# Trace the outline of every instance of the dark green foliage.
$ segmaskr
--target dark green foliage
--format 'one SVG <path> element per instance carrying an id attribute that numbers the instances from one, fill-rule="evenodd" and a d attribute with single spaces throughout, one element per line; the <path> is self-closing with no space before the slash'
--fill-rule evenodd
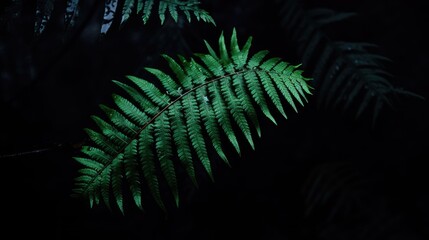
<path id="1" fill-rule="evenodd" d="M 84 167 L 76 181 L 75 193 L 88 198 L 92 204 L 102 201 L 109 207 L 112 201 L 123 211 L 123 192 L 121 186 L 126 182 L 137 206 L 142 207 L 142 188 L 148 188 L 159 206 L 165 209 L 160 187 L 161 180 L 166 182 L 178 206 L 179 200 L 178 181 L 176 175 L 176 166 L 182 166 L 193 182 L 197 184 L 195 166 L 199 163 L 213 180 L 212 159 L 208 153 L 209 149 L 214 150 L 227 164 L 228 161 L 223 149 L 224 145 L 221 141 L 223 135 L 240 154 L 239 140 L 241 133 L 253 149 L 254 144 L 252 135 L 256 132 L 260 137 L 260 128 L 257 115 L 259 109 L 268 118 L 276 123 L 269 109 L 269 101 L 286 119 L 285 102 L 296 110 L 295 101 L 303 105 L 310 88 L 307 84 L 308 79 L 302 76 L 298 66 L 294 66 L 277 58 L 264 59 L 268 52 L 261 51 L 249 57 L 252 38 L 248 39 L 241 50 L 239 46 L 234 29 L 228 50 L 223 34 L 219 40 L 219 54 L 206 42 L 209 54 L 197 54 L 188 60 L 181 56 L 177 61 L 168 56 L 164 56 L 173 74 L 173 76 L 158 69 L 146 68 L 159 82 L 162 87 L 158 87 L 146 80 L 128 75 L 129 83 L 114 82 L 128 94 L 127 98 L 117 95 L 113 95 L 116 108 L 100 106 L 107 115 L 108 121 L 92 116 L 101 131 L 87 130 L 92 142 L 89 146 L 83 147 L 82 152 L 85 156 L 76 158 Z"/>
<path id="2" fill-rule="evenodd" d="M 312 74 L 316 91 L 316 100 L 320 106 L 331 108 L 341 108 L 343 112 L 352 111 L 357 118 L 368 109 L 372 109 L 372 118 L 374 124 L 383 106 L 392 106 L 392 101 L 396 95 L 416 96 L 415 94 L 397 88 L 390 83 L 391 76 L 385 69 L 389 59 L 373 52 L 375 45 L 366 43 L 345 42 L 331 41 L 324 33 L 321 27 L 356 15 L 352 13 L 339 13 L 326 9 L 321 9 L 305 11 L 297 1 L 279 1 L 281 23 L 296 45 L 297 53 L 301 60 L 304 70 Z"/>
<path id="3" fill-rule="evenodd" d="M 179 18 L 179 13 L 183 13 L 188 22 L 191 22 L 192 16 L 197 19 L 215 25 L 215 22 L 208 12 L 200 8 L 200 2 L 196 0 L 116 0 L 104 0 L 103 22 L 99 33 L 107 33 L 115 19 L 119 17 L 120 19 L 120 25 L 124 24 L 133 14 L 137 14 L 142 20 L 145 25 L 148 22 L 153 11 L 156 11 L 162 25 L 164 23 L 168 12 L 175 22 L 178 22 Z M 35 33 L 40 34 L 44 31 L 51 17 L 56 0 L 38 0 L 37 2 L 35 26 Z M 60 11 L 64 11 L 64 23 L 65 27 L 73 26 L 79 14 L 80 2 L 79 0 L 67 0 L 66 8 Z M 16 5 L 21 3 L 17 1 Z"/>

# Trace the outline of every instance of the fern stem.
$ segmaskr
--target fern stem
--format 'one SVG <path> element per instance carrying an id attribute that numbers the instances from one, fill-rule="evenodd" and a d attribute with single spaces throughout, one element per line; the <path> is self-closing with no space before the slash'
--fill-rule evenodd
<path id="1" fill-rule="evenodd" d="M 14 158 L 17 157 L 24 157 L 29 155 L 40 154 L 46 152 L 52 151 L 58 148 L 61 148 L 65 146 L 62 144 L 57 144 L 57 145 L 50 147 L 39 149 L 26 151 L 22 152 L 12 153 L 8 154 L 0 155 L 0 159 Z"/>

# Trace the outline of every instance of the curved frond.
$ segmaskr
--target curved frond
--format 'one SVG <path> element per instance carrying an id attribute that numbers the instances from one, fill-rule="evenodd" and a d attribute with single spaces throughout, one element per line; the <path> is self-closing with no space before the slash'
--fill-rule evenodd
<path id="1" fill-rule="evenodd" d="M 75 193 L 87 197 L 92 205 L 102 201 L 108 206 L 114 203 L 123 213 L 124 209 L 124 195 L 123 186 L 127 186 L 137 207 L 142 208 L 143 190 L 147 188 L 155 201 L 162 209 L 166 209 L 164 192 L 160 188 L 164 183 L 169 189 L 177 206 L 179 202 L 179 187 L 177 167 L 181 166 L 194 184 L 198 186 L 195 168 L 199 165 L 213 180 L 213 154 L 208 154 L 215 151 L 225 163 L 229 164 L 224 150 L 225 146 L 224 137 L 240 153 L 239 139 L 244 138 L 254 149 L 254 135 L 261 136 L 258 114 L 260 112 L 275 123 L 275 119 L 271 112 L 275 108 L 280 115 L 286 116 L 285 104 L 297 110 L 296 103 L 304 104 L 306 94 L 310 94 L 306 79 L 299 68 L 277 58 L 265 58 L 269 51 L 261 51 L 249 57 L 251 37 L 240 50 L 235 29 L 228 48 L 223 33 L 219 40 L 219 53 L 216 53 L 206 41 L 209 53 L 196 55 L 189 59 L 181 57 L 177 60 L 164 55 L 172 74 L 153 68 L 145 68 L 160 84 L 155 85 L 148 81 L 134 76 L 128 76 L 129 84 L 113 81 L 128 95 L 128 99 L 114 93 L 113 97 L 116 107 L 99 106 L 107 114 L 107 119 L 92 116 L 100 131 L 87 130 L 93 146 L 84 147 L 81 152 L 86 156 L 75 158 L 84 168 L 76 179 Z"/>
<path id="2" fill-rule="evenodd" d="M 297 53 L 303 64 L 304 70 L 312 74 L 317 91 L 315 95 L 319 106 L 323 106 L 327 108 L 340 108 L 344 111 L 352 111 L 357 118 L 365 111 L 371 110 L 374 124 L 383 106 L 391 105 L 392 96 L 399 95 L 417 96 L 415 94 L 404 92 L 390 83 L 389 79 L 391 75 L 385 71 L 385 65 L 391 60 L 378 54 L 373 53 L 374 44 L 331 41 L 323 31 L 322 27 L 352 17 L 354 13 L 340 13 L 327 9 L 320 9 L 305 11 L 298 1 L 277 1 L 282 25 L 296 44 Z"/>

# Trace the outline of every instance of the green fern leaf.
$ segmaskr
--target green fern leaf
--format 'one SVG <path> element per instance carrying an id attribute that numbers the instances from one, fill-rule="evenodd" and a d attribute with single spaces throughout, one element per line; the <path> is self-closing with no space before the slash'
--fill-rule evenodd
<path id="1" fill-rule="evenodd" d="M 181 94 L 178 91 L 179 87 L 180 88 L 178 84 L 167 74 L 157 69 L 149 68 L 145 68 L 146 70 L 156 76 L 161 83 L 169 93 L 170 94 L 173 96 L 177 97 Z"/>
<path id="2" fill-rule="evenodd" d="M 222 148 L 220 130 L 217 122 L 216 121 L 216 116 L 212 104 L 208 102 L 208 92 L 206 88 L 200 88 L 199 96 L 203 98 L 203 101 L 200 101 L 200 105 L 199 108 L 206 131 L 209 137 L 212 141 L 213 147 L 217 153 L 226 164 L 230 165 L 230 164 Z M 204 83 L 199 83 L 202 84 Z M 237 145 L 238 147 L 238 142 Z"/>
<path id="3" fill-rule="evenodd" d="M 143 23 L 147 24 L 155 8 L 158 7 L 157 12 L 162 26 L 165 23 L 167 10 L 175 22 L 179 22 L 180 13 L 184 13 L 185 16 L 188 22 L 191 22 L 192 14 L 198 21 L 202 21 L 216 25 L 214 20 L 207 11 L 200 8 L 201 3 L 197 0 L 159 0 L 157 7 L 154 0 L 124 0 L 122 5 L 119 0 L 104 0 L 101 5 L 103 6 L 103 16 L 100 31 L 101 34 L 106 34 L 109 30 L 116 17 L 119 17 L 121 26 L 126 23 L 134 12 L 141 16 Z M 37 36 L 43 33 L 51 19 L 51 16 L 54 11 L 55 0 L 37 0 L 35 12 L 34 32 Z M 66 29 L 69 27 L 74 25 L 79 16 L 79 0 L 67 0 L 65 10 L 61 9 L 64 15 L 64 25 Z M 93 6 L 94 10 L 97 6 L 96 2 Z M 117 6 L 122 6 L 120 10 Z"/>
<path id="4" fill-rule="evenodd" d="M 122 24 L 128 20 L 133 10 L 135 4 L 135 0 L 125 0 L 123 7 L 122 14 L 121 24 Z"/>
<path id="5" fill-rule="evenodd" d="M 174 8 L 174 12 L 175 10 L 174 6 L 170 5 L 168 6 L 166 1 L 160 1 L 159 6 L 158 12 L 161 23 L 161 25 L 164 23 L 165 19 L 165 13 L 167 9 L 167 7 L 169 7 Z"/>
<path id="6" fill-rule="evenodd" d="M 151 14 L 154 3 L 154 1 L 152 0 L 147 0 L 144 4 L 144 10 L 143 14 L 142 19 L 145 25 L 147 23 Z M 160 17 L 161 19 L 161 14 Z"/>
<path id="7" fill-rule="evenodd" d="M 258 77 L 259 77 L 263 87 L 275 106 L 278 110 L 283 116 L 283 117 L 287 119 L 286 113 L 284 111 L 282 103 L 280 98 L 274 85 L 270 76 L 267 72 L 263 71 L 258 71 L 260 72 L 257 72 Z"/>
<path id="8" fill-rule="evenodd" d="M 182 105 L 185 111 L 187 127 L 191 141 L 192 145 L 194 148 L 203 166 L 211 178 L 213 179 L 213 177 L 209 159 L 208 158 L 207 150 L 206 146 L 202 132 L 200 116 L 199 111 L 195 97 L 194 93 L 190 93 L 188 96 L 184 97 L 182 101 Z"/>
<path id="9" fill-rule="evenodd" d="M 159 186 L 159 182 L 156 171 L 155 162 L 155 157 L 152 149 L 153 149 L 154 138 L 153 137 L 153 125 L 149 125 L 142 130 L 138 138 L 139 142 L 138 141 L 139 160 L 141 161 L 141 165 L 144 178 L 147 182 L 148 187 L 157 204 L 165 211 L 165 207 L 161 197 Z M 139 172 L 135 169 L 132 169 L 133 172 Z"/>
<path id="10" fill-rule="evenodd" d="M 183 114 L 179 105 L 175 104 L 170 107 L 169 116 L 172 120 L 172 129 L 174 141 L 177 147 L 177 155 L 181 164 L 182 164 L 195 186 L 198 186 L 195 173 L 190 145 L 188 138 L 188 131 L 185 123 Z"/>
<path id="11" fill-rule="evenodd" d="M 118 147 L 110 142 L 104 135 L 93 130 L 86 128 L 85 131 L 89 137 L 98 147 L 102 148 L 108 153 L 112 155 L 117 154 Z"/>
<path id="12" fill-rule="evenodd" d="M 233 77 L 232 81 L 235 91 L 236 96 L 244 111 L 250 119 L 254 126 L 256 131 L 257 131 L 258 137 L 261 137 L 261 131 L 259 121 L 257 117 L 257 113 L 256 110 L 253 105 L 252 100 L 244 83 L 245 81 L 244 76 L 242 75 L 233 75 Z"/>
<path id="13" fill-rule="evenodd" d="M 144 8 L 144 4 L 148 1 L 145 1 L 137 0 L 137 5 L 136 10 L 137 14 L 143 13 L 142 12 Z"/>
<path id="14" fill-rule="evenodd" d="M 160 163 L 161 169 L 169 187 L 175 199 L 176 205 L 179 205 L 179 200 L 177 182 L 174 166 L 172 160 L 173 152 L 172 154 L 171 142 L 170 121 L 166 113 L 161 113 L 158 118 L 154 121 L 155 135 L 155 144 L 158 158 Z"/>
<path id="15" fill-rule="evenodd" d="M 122 213 L 124 213 L 123 203 L 122 182 L 122 169 L 123 159 L 119 159 L 117 160 L 112 162 L 111 182 L 113 195 L 114 195 L 116 204 L 119 208 Z M 127 145 L 130 146 L 132 145 Z"/>
<path id="16" fill-rule="evenodd" d="M 286 117 L 284 106 L 286 104 L 297 110 L 294 101 L 302 103 L 306 94 L 310 94 L 310 88 L 298 67 L 276 58 L 264 59 L 269 51 L 260 51 L 248 59 L 251 42 L 251 37 L 240 50 L 235 29 L 228 46 L 222 33 L 219 39 L 219 53 L 216 53 L 207 42 L 208 54 L 196 54 L 194 58 L 187 59 L 181 56 L 176 60 L 168 56 L 163 56 L 171 70 L 172 74 L 153 68 L 145 68 L 160 84 L 155 85 L 146 80 L 132 76 L 127 76 L 132 85 L 114 81 L 128 95 L 129 99 L 113 93 L 115 108 L 99 105 L 107 116 L 107 121 L 96 116 L 92 117 L 100 131 L 86 130 L 94 146 L 83 147 L 81 151 L 86 156 L 74 158 L 84 167 L 79 172 L 80 176 L 76 178 L 75 193 L 89 199 L 91 207 L 103 201 L 108 208 L 113 203 L 124 213 L 124 185 L 128 186 L 137 207 L 143 209 L 142 198 L 143 188 L 148 188 L 154 200 L 165 211 L 164 192 L 160 190 L 165 182 L 174 198 L 175 205 L 179 205 L 179 183 L 176 175 L 178 166 L 183 167 L 192 182 L 198 187 L 195 166 L 201 166 L 213 180 L 212 157 L 209 151 L 214 151 L 225 163 L 229 164 L 221 138 L 226 137 L 239 155 L 241 151 L 239 141 L 243 136 L 254 149 L 253 134 L 261 135 L 258 114 L 258 110 L 276 124 L 274 116 L 270 113 L 270 103 L 282 115 Z"/>
<path id="17" fill-rule="evenodd" d="M 178 20 L 178 17 L 177 6 L 173 5 L 169 5 L 168 8 L 170 14 L 175 22 L 179 21 Z"/>
<path id="18" fill-rule="evenodd" d="M 136 134 L 138 130 L 138 126 L 133 123 L 127 119 L 127 118 L 117 111 L 106 106 L 102 105 L 100 105 L 100 107 L 106 114 L 111 120 L 114 125 L 122 132 L 123 132 L 128 135 L 132 134 Z"/>
<path id="19" fill-rule="evenodd" d="M 139 168 L 138 162 L 137 159 L 137 140 L 135 139 L 125 148 L 124 161 L 125 175 L 128 182 L 133 199 L 135 203 L 138 208 L 143 209 L 142 205 L 140 177 L 138 173 L 134 170 Z M 123 209 L 121 209 L 122 211 L 123 213 Z"/>

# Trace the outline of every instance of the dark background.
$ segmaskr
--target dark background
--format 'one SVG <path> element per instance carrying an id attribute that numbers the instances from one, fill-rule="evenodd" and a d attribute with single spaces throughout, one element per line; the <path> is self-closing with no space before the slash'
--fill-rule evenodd
<path id="1" fill-rule="evenodd" d="M 262 120 L 262 138 L 256 141 L 256 152 L 244 144 L 241 158 L 231 153 L 232 169 L 219 162 L 215 163 L 215 183 L 211 183 L 205 175 L 200 173 L 200 187 L 197 191 L 190 185 L 182 184 L 181 207 L 171 208 L 167 216 L 147 197 L 145 213 L 128 206 L 125 217 L 116 211 L 111 212 L 102 206 L 90 209 L 86 201 L 69 197 L 79 166 L 71 158 L 79 154 L 79 147 L 88 140 L 82 128 L 95 127 L 88 116 L 102 114 L 97 105 L 104 103 L 111 105 L 111 93 L 116 92 L 111 79 L 124 80 L 125 74 L 144 76 L 144 66 L 166 68 L 159 54 L 186 55 L 204 51 L 203 38 L 215 45 L 222 29 L 228 37 L 235 26 L 238 31 L 239 43 L 243 43 L 248 36 L 254 36 L 253 51 L 268 49 L 272 54 L 295 64 L 301 63 L 294 44 L 281 24 L 278 5 L 268 1 L 203 1 L 203 6 L 216 21 L 217 26 L 194 21 L 177 24 L 169 19 L 161 27 L 155 13 L 147 25 L 143 25 L 135 16 L 121 28 L 116 20 L 106 36 L 98 35 L 103 9 L 102 4 L 94 8 L 93 1 L 83 1 L 81 16 L 75 27 L 66 32 L 60 22 L 63 13 L 56 11 L 43 34 L 36 38 L 33 33 L 35 4 L 27 0 L 20 18 L 9 21 L 4 11 L 8 4 L 3 2 L 0 42 L 0 160 L 2 164 L 2 196 L 6 229 L 10 229 L 14 239 L 27 236 L 49 239 L 206 239 L 245 238 L 262 239 L 408 239 L 429 239 L 429 195 L 426 162 L 428 158 L 428 108 L 425 100 L 402 96 L 394 107 L 383 109 L 375 126 L 371 126 L 372 116 L 370 112 L 357 119 L 353 119 L 353 110 L 346 112 L 336 109 L 321 109 L 317 107 L 317 97 L 309 97 L 309 103 L 296 114 L 290 111 L 288 120 L 278 120 L 278 126 Z M 322 28 L 328 39 L 340 41 L 360 41 L 378 44 L 377 53 L 393 60 L 386 68 L 393 76 L 390 80 L 396 86 L 428 98 L 429 85 L 426 78 L 429 61 L 428 49 L 427 4 L 422 1 L 399 0 L 381 1 L 333 1 L 302 1 L 304 9 L 319 7 L 357 13 L 356 17 Z"/>

